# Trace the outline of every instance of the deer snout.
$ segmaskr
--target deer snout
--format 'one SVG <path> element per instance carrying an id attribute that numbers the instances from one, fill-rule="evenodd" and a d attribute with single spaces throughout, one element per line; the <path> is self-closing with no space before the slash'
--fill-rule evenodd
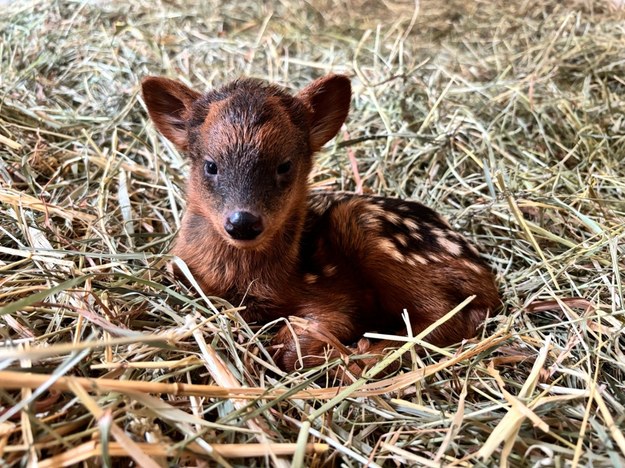
<path id="1" fill-rule="evenodd" d="M 229 215 L 224 226 L 227 233 L 235 240 L 240 240 L 244 241 L 248 240 L 252 240 L 258 237 L 263 232 L 263 223 L 261 217 L 249 212 L 243 211 L 237 211 Z"/>

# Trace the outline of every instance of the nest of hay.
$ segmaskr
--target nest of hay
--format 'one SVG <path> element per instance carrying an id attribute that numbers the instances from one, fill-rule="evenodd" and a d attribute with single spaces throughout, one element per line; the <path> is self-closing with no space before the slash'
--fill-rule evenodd
<path id="1" fill-rule="evenodd" d="M 84 2 L 42 0 L 5 4 L 0 15 L 0 466 L 68 466 L 73 464 L 295 466 L 495 465 L 616 466 L 625 463 L 623 252 L 625 232 L 625 18 L 619 1 L 461 2 L 288 2 Z M 275 368 L 267 351 L 268 331 L 242 321 L 235 305 L 204 296 L 167 276 L 167 251 L 184 209 L 185 159 L 148 124 L 137 83 L 147 74 L 165 74 L 204 90 L 244 74 L 268 79 L 294 90 L 330 70 L 352 75 L 355 93 L 350 118 L 341 135 L 320 154 L 313 184 L 418 199 L 445 214 L 454 226 L 479 244 L 498 276 L 505 310 L 488 322 L 480 338 L 432 353 L 392 376 L 337 384 L 328 377 L 336 362 L 287 376 Z M 388 355 L 384 364 L 414 346 L 413 342 Z"/>

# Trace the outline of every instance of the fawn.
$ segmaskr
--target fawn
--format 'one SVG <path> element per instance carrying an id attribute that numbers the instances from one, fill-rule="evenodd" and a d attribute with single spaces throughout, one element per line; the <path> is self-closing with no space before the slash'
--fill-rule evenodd
<path id="1" fill-rule="evenodd" d="M 307 326 L 293 327 L 283 325 L 274 338 L 276 364 L 285 370 L 314 366 L 345 351 L 345 346 L 357 344 L 358 352 L 376 356 L 397 342 L 360 339 L 367 330 L 406 335 L 402 312 L 408 312 L 413 335 L 419 333 L 469 296 L 478 295 L 469 305 L 425 338 L 436 346 L 446 346 L 474 336 L 483 319 L 500 304 L 493 275 L 475 248 L 434 211 L 417 202 L 372 196 L 309 191 L 308 180 L 313 164 L 313 154 L 336 135 L 349 113 L 352 86 L 345 75 L 329 75 L 314 81 L 294 96 L 279 87 L 256 79 L 241 79 L 203 95 L 176 81 L 161 77 L 146 77 L 142 82 L 143 98 L 155 127 L 179 149 L 189 156 L 190 170 L 186 195 L 187 207 L 172 252 L 186 262 L 204 292 L 247 306 L 242 314 L 247 321 L 266 323 L 282 317 L 297 316 L 306 319 Z M 375 357 L 363 362 L 371 365 Z"/>

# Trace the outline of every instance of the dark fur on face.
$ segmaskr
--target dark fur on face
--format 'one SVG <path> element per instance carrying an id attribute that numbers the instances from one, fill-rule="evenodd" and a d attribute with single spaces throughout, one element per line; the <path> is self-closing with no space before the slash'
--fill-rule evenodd
<path id="1" fill-rule="evenodd" d="M 329 355 L 338 355 L 337 349 L 357 342 L 365 332 L 376 330 L 385 333 L 406 334 L 401 311 L 408 310 L 413 334 L 418 334 L 470 295 L 478 296 L 471 304 L 427 337 L 433 343 L 441 347 L 473 336 L 486 315 L 498 309 L 499 298 L 492 274 L 474 247 L 434 211 L 416 202 L 338 193 L 309 193 L 307 183 L 314 153 L 337 133 L 348 114 L 351 92 L 349 80 L 342 75 L 331 75 L 318 79 L 293 96 L 278 87 L 257 80 L 243 79 L 202 95 L 176 81 L 152 76 L 143 81 L 143 94 L 150 115 L 158 130 L 189 156 L 191 168 L 187 189 L 187 209 L 172 253 L 185 260 L 206 294 L 221 296 L 236 304 L 245 298 L 247 320 L 262 322 L 295 315 L 307 320 L 308 325 L 292 329 L 286 326 L 276 334 L 276 361 L 284 370 L 321 363 L 328 347 L 335 349 Z M 383 341 L 371 345 L 360 340 L 359 351 L 379 354 L 398 343 Z"/>

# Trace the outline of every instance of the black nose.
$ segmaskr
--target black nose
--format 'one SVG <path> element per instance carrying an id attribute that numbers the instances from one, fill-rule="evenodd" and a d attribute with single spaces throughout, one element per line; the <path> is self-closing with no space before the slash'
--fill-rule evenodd
<path id="1" fill-rule="evenodd" d="M 260 217 L 248 212 L 242 211 L 237 211 L 229 216 L 225 224 L 225 230 L 234 240 L 254 240 L 263 230 L 262 221 Z"/>

